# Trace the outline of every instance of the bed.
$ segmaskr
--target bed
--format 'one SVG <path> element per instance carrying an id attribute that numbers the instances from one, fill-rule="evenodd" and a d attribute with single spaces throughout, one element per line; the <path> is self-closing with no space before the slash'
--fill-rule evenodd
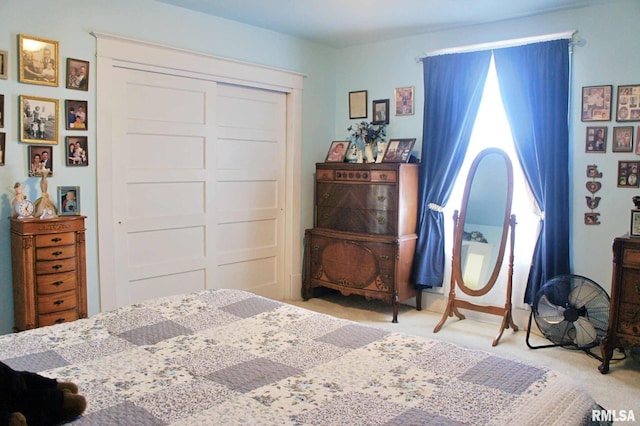
<path id="1" fill-rule="evenodd" d="M 200 425 L 221 424 L 277 425 L 292 424 L 304 425 L 517 424 L 585 424 L 598 404 L 581 387 L 550 370 L 442 342 L 350 322 L 238 290 L 218 289 L 162 298 L 97 314 L 87 319 L 0 336 L 0 359 L 15 369 L 34 371 L 43 375 L 76 382 L 88 402 L 87 411 L 72 424 Z"/>

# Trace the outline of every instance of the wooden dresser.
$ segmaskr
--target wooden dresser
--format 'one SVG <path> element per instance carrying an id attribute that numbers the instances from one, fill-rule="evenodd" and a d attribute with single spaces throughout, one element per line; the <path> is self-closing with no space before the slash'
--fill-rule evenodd
<path id="1" fill-rule="evenodd" d="M 19 331 L 71 321 L 87 317 L 85 234 L 84 216 L 65 216 L 45 220 L 35 219 L 11 219 L 11 236 L 15 331 Z"/>
<path id="2" fill-rule="evenodd" d="M 416 296 L 417 309 L 421 310 L 421 295 L 410 282 L 410 278 L 417 237 L 416 233 L 418 178 L 418 165 L 390 163 L 372 164 L 318 163 L 316 167 L 315 208 L 315 227 L 305 231 L 305 270 L 303 282 L 303 299 L 313 298 L 313 288 L 324 287 L 340 291 L 344 295 L 356 294 L 382 300 L 392 305 L 393 322 L 397 322 L 398 303 Z"/>
<path id="3" fill-rule="evenodd" d="M 613 272 L 608 331 L 606 336 L 602 339 L 600 346 L 603 362 L 598 368 L 601 373 L 606 374 L 609 370 L 609 362 L 613 354 L 614 348 L 640 346 L 640 239 L 625 237 L 614 238 L 613 247 Z"/>

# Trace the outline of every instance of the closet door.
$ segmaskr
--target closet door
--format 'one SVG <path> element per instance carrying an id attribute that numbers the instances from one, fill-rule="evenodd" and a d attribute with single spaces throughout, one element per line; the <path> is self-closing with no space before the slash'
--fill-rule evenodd
<path id="1" fill-rule="evenodd" d="M 261 90 L 219 85 L 210 81 L 117 67 L 114 71 L 112 162 L 114 235 L 115 305 L 120 306 L 156 297 L 209 288 L 239 288 L 282 299 L 283 287 L 283 235 L 282 218 L 284 214 L 283 191 L 285 111 L 283 94 Z"/>

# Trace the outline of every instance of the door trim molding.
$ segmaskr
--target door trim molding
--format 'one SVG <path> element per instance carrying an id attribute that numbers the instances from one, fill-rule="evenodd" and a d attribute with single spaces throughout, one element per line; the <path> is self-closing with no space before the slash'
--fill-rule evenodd
<path id="1" fill-rule="evenodd" d="M 115 249 L 114 231 L 119 219 L 113 209 L 113 194 L 111 186 L 113 175 L 113 109 L 112 98 L 117 89 L 114 85 L 114 68 L 125 68 L 207 80 L 281 92 L 286 94 L 286 116 L 287 124 L 286 133 L 285 257 L 284 261 L 285 285 L 284 294 L 286 299 L 300 299 L 302 242 L 301 225 L 301 181 L 302 102 L 303 74 L 262 65 L 224 58 L 104 33 L 92 32 L 97 41 L 96 76 L 96 113 L 99 118 L 96 128 L 96 155 L 100 160 L 97 167 L 98 215 L 97 221 L 98 233 L 98 265 L 100 304 L 101 311 L 116 307 L 115 260 L 112 255 Z"/>

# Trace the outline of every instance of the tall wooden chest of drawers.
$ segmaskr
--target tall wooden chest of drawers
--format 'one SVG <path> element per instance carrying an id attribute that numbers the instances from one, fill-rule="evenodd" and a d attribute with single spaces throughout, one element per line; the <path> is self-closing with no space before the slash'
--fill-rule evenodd
<path id="1" fill-rule="evenodd" d="M 346 295 L 355 294 L 382 300 L 393 305 L 393 322 L 397 322 L 398 303 L 416 296 L 417 309 L 421 309 L 421 295 L 410 282 L 410 276 L 417 237 L 416 233 L 418 177 L 418 165 L 392 163 L 370 164 L 318 163 L 316 167 L 315 208 L 315 227 L 305 231 L 305 271 L 303 285 L 303 296 L 305 300 L 313 296 L 313 288 L 325 287 L 337 290 Z"/>
<path id="2" fill-rule="evenodd" d="M 611 291 L 609 321 L 607 334 L 600 343 L 600 347 L 603 360 L 602 364 L 598 367 L 601 373 L 606 374 L 609 370 L 609 362 L 613 354 L 613 348 L 619 348 L 640 346 L 640 239 L 625 237 L 614 238 L 613 247 L 613 273 Z"/>
<path id="3" fill-rule="evenodd" d="M 87 317 L 85 231 L 84 216 L 64 216 L 45 220 L 35 219 L 11 219 L 11 236 L 15 331 L 19 331 L 71 321 Z"/>

